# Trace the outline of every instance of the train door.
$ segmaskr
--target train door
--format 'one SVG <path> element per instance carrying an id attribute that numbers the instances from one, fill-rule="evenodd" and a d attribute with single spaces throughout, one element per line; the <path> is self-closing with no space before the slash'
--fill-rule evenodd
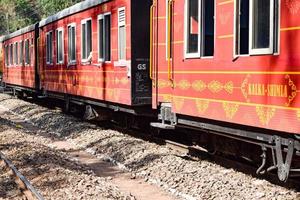
<path id="1" fill-rule="evenodd" d="M 151 24 L 150 51 L 150 76 L 152 80 L 153 86 L 153 108 L 156 109 L 163 104 L 171 104 L 172 100 L 172 93 L 174 85 L 173 78 L 173 66 L 172 57 L 173 53 L 172 48 L 173 26 L 173 0 L 162 0 L 160 1 L 154 1 L 151 9 L 150 26 Z"/>

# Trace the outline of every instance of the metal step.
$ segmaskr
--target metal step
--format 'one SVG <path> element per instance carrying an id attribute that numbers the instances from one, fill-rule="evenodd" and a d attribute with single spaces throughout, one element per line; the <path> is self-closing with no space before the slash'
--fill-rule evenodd
<path id="1" fill-rule="evenodd" d="M 152 127 L 160 129 L 173 130 L 175 129 L 175 126 L 167 124 L 165 124 L 157 122 L 153 122 L 149 124 L 152 126 Z"/>

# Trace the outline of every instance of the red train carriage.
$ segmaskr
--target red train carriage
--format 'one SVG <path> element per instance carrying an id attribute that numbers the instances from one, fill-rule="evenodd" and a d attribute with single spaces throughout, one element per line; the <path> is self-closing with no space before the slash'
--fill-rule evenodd
<path id="1" fill-rule="evenodd" d="M 273 152 L 277 151 L 277 165 L 281 181 L 287 178 L 294 147 L 299 154 L 299 143 L 292 134 L 300 134 L 300 46 L 300 23 L 299 19 L 300 9 L 300 1 L 260 0 L 161 0 L 154 1 L 151 10 L 151 73 L 153 80 L 153 109 L 161 106 L 163 122 L 170 121 L 171 123 L 151 124 L 154 126 L 166 128 L 174 128 L 174 126 L 185 126 L 202 128 L 216 132 L 221 131 L 231 137 L 239 137 L 259 141 L 263 148 L 265 143 L 275 144 L 271 147 Z M 271 130 L 270 135 L 252 131 L 244 131 L 242 127 L 232 130 L 233 124 L 247 125 Z M 286 162 L 282 160 L 281 145 L 288 147 L 288 154 Z M 275 137 L 275 131 L 288 132 L 283 136 L 287 138 Z M 220 122 L 231 122 L 229 129 L 226 123 L 219 127 Z M 217 122 L 203 119 L 217 120 Z M 174 114 L 170 116 L 170 110 Z"/>
<path id="2" fill-rule="evenodd" d="M 19 91 L 23 89 L 26 90 L 33 91 L 39 87 L 37 67 L 36 58 L 36 39 L 38 34 L 36 25 L 32 25 L 15 32 L 2 38 L 3 52 L 4 61 L 3 62 L 3 80 L 7 85 L 14 86 Z"/>
<path id="3" fill-rule="evenodd" d="M 130 106 L 151 105 L 151 81 L 148 76 L 149 72 L 149 14 L 150 2 L 146 1 L 132 0 L 131 1 L 119 0 L 110 1 L 104 0 L 90 0 L 75 5 L 60 12 L 55 15 L 41 21 L 39 25 L 40 29 L 40 44 L 39 48 L 42 90 L 50 95 L 54 92 L 63 95 L 68 94 L 70 101 L 92 101 L 99 100 L 105 103 L 115 103 Z M 145 46 L 140 44 L 148 44 Z"/>

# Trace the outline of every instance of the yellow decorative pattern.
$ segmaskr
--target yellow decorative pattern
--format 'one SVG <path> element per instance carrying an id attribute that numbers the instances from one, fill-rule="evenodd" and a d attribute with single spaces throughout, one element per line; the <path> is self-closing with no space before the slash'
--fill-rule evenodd
<path id="1" fill-rule="evenodd" d="M 162 97 L 164 102 L 171 102 L 172 100 L 172 95 L 170 94 L 164 94 Z"/>
<path id="2" fill-rule="evenodd" d="M 185 80 L 181 80 L 178 84 L 175 85 L 178 86 L 180 89 L 185 90 L 189 89 L 191 87 L 191 83 L 190 85 L 189 81 Z"/>
<path id="3" fill-rule="evenodd" d="M 229 82 L 227 82 L 224 86 L 225 91 L 226 91 L 230 94 L 234 93 L 233 92 L 234 86 L 233 87 L 233 82 L 231 81 Z"/>
<path id="4" fill-rule="evenodd" d="M 196 99 L 195 101 L 197 109 L 200 114 L 204 114 L 208 108 L 209 106 L 209 102 L 208 100 L 204 100 Z"/>
<path id="5" fill-rule="evenodd" d="M 239 105 L 237 104 L 233 104 L 224 102 L 223 104 L 223 108 L 225 112 L 227 118 L 229 119 L 233 119 L 233 118 L 237 112 L 239 108 Z"/>
<path id="6" fill-rule="evenodd" d="M 194 81 L 192 85 L 192 88 L 196 91 L 201 92 L 206 89 L 207 86 L 206 85 L 203 81 L 199 80 L 195 81 Z"/>
<path id="7" fill-rule="evenodd" d="M 171 82 L 166 80 L 160 79 L 158 81 L 158 88 L 165 88 L 173 86 L 172 85 L 172 83 L 169 83 Z"/>
<path id="8" fill-rule="evenodd" d="M 129 81 L 130 80 L 126 77 L 125 77 L 121 79 L 121 83 L 124 85 L 127 85 Z"/>
<path id="9" fill-rule="evenodd" d="M 174 99 L 173 97 L 173 102 L 176 110 L 179 111 L 181 110 L 184 104 L 184 101 L 186 101 L 182 98 L 175 97 Z"/>
<path id="10" fill-rule="evenodd" d="M 297 118 L 300 122 L 300 110 L 298 110 L 297 113 Z"/>
<path id="11" fill-rule="evenodd" d="M 216 93 L 220 92 L 223 88 L 222 84 L 218 81 L 214 81 L 216 80 L 212 81 L 208 84 L 208 88 L 211 92 Z"/>
<path id="12" fill-rule="evenodd" d="M 287 102 L 286 106 L 289 106 L 293 100 L 294 100 L 297 95 L 297 88 L 293 81 L 291 79 L 289 75 L 285 75 L 287 76 L 285 77 L 288 81 L 288 84 L 291 89 L 291 92 L 289 96 L 288 97 L 288 104 Z"/>
<path id="13" fill-rule="evenodd" d="M 268 125 L 271 119 L 274 117 L 276 109 L 274 108 L 269 108 L 262 106 L 256 106 L 256 111 L 260 121 L 262 124 L 263 125 Z"/>

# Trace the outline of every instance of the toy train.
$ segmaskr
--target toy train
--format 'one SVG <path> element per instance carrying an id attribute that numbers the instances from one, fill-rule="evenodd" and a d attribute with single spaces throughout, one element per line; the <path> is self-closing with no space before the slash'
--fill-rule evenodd
<path id="1" fill-rule="evenodd" d="M 180 127 L 204 130 L 210 134 L 219 134 L 226 137 L 260 146 L 263 153 L 262 164 L 258 170 L 258 174 L 277 169 L 280 181 L 286 181 L 291 174 L 300 170 L 292 167 L 292 159 L 300 155 L 300 78 L 300 51 L 298 43 L 300 42 L 300 2 L 273 0 L 266 1 L 250 0 L 146 0 L 87 0 L 64 10 L 33 25 L 17 31 L 2 38 L 3 48 L 3 83 L 19 92 L 39 94 L 39 96 L 60 98 L 64 100 L 67 109 L 70 103 L 79 103 L 91 106 L 101 106 L 121 112 L 142 116 L 157 110 L 159 121 L 150 124 L 158 129 L 175 129 Z M 266 159 L 271 159 L 271 166 L 266 169 Z"/>

